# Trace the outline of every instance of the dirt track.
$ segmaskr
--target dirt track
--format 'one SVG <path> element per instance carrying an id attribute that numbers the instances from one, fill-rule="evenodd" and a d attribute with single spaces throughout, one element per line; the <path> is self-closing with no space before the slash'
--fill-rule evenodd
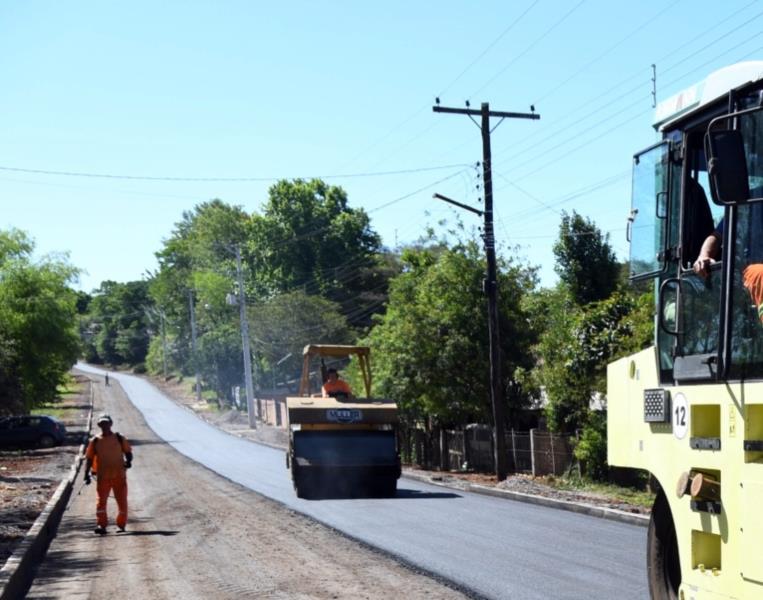
<path id="1" fill-rule="evenodd" d="M 354 542 L 302 516 L 218 476 L 177 453 L 153 434 L 116 384 L 107 388 L 98 384 L 95 395 L 96 411 L 108 410 L 115 419 L 115 429 L 128 437 L 134 445 L 134 467 L 129 473 L 130 520 L 127 533 L 117 534 L 113 524 L 104 538 L 93 535 L 95 492 L 93 486 L 80 489 L 81 477 L 76 483 L 71 503 L 28 598 L 110 598 L 116 593 L 137 598 L 371 598 L 464 598 L 462 594 Z M 112 522 L 116 508 L 111 500 L 108 514 Z"/>

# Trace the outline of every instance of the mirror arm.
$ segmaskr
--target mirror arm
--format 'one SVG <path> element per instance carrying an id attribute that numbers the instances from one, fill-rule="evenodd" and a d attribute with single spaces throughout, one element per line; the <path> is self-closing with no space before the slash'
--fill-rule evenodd
<path id="1" fill-rule="evenodd" d="M 631 243 L 632 239 L 632 230 L 634 221 L 638 212 L 638 208 L 632 208 L 629 216 L 627 220 L 626 231 L 626 241 Z"/>

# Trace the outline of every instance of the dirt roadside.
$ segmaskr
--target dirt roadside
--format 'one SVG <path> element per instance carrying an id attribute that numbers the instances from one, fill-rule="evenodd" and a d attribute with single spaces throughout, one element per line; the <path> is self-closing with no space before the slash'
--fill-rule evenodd
<path id="1" fill-rule="evenodd" d="M 153 433 L 116 383 L 109 386 L 95 385 L 95 411 L 107 410 L 115 420 L 115 429 L 127 435 L 134 446 L 135 462 L 128 476 L 130 513 L 127 533 L 116 533 L 113 524 L 105 537 L 94 535 L 94 487 L 81 487 L 80 476 L 58 532 L 28 594 L 27 598 L 110 598 L 118 588 L 137 598 L 270 598 L 274 599 L 341 598 L 379 599 L 392 597 L 454 599 L 466 596 L 354 542 L 333 531 L 221 477 L 176 452 Z M 113 519 L 116 507 L 110 499 L 108 516 Z"/>
<path id="2" fill-rule="evenodd" d="M 603 508 L 612 509 L 634 514 L 649 515 L 649 508 L 591 491 L 559 489 L 546 483 L 544 479 L 522 474 L 511 475 L 502 482 L 497 482 L 494 476 L 485 474 L 429 471 L 408 466 L 403 467 L 404 474 L 439 485 L 465 490 L 472 484 L 494 487 L 498 489 L 588 505 Z M 151 382 L 162 390 L 167 397 L 195 412 L 212 425 L 239 436 L 284 449 L 288 446 L 288 435 L 285 429 L 259 423 L 256 431 L 249 428 L 247 416 L 238 410 L 219 411 L 204 402 L 197 402 L 187 383 L 174 380 L 166 381 L 158 377 L 147 377 Z"/>
<path id="3" fill-rule="evenodd" d="M 62 421 L 68 431 L 63 445 L 51 448 L 0 449 L 0 566 L 4 564 L 28 531 L 62 480 L 67 475 L 83 441 L 90 407 L 90 379 L 79 374 L 76 379 L 76 391 L 60 395 L 60 401 L 50 406 L 53 416 Z"/>

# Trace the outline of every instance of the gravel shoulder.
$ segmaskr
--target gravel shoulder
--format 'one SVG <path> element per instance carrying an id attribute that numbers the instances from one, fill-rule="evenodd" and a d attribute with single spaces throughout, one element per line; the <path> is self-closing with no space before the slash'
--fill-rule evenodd
<path id="1" fill-rule="evenodd" d="M 67 429 L 67 437 L 62 445 L 50 448 L 0 449 L 0 565 L 4 564 L 24 537 L 61 482 L 68 474 L 86 434 L 87 419 L 90 408 L 90 380 L 83 375 L 76 375 L 76 391 L 60 395 L 60 401 L 50 406 L 55 417 L 62 421 Z"/>
<path id="2" fill-rule="evenodd" d="M 353 541 L 339 533 L 228 480 L 181 455 L 153 433 L 115 381 L 110 387 L 95 384 L 95 411 L 107 410 L 115 420 L 115 429 L 130 439 L 135 453 L 134 466 L 128 473 L 130 514 L 126 533 L 116 533 L 113 523 L 116 508 L 112 498 L 109 502 L 110 532 L 103 537 L 94 535 L 95 490 L 76 482 L 69 506 L 27 598 L 101 598 L 113 595 L 116 585 L 130 596 L 155 599 L 196 598 L 253 598 L 286 599 L 363 598 L 373 600 L 391 597 L 461 599 L 464 594 Z"/>
<path id="3" fill-rule="evenodd" d="M 545 479 L 521 474 L 510 475 L 504 482 L 497 482 L 494 476 L 484 474 L 429 471 L 405 465 L 402 474 L 448 487 L 463 490 L 474 484 L 564 501 L 617 510 L 635 514 L 648 515 L 651 509 L 602 494 L 589 491 L 560 489 L 547 483 Z M 174 379 L 166 382 L 160 377 L 149 377 L 150 381 L 176 402 L 195 412 L 209 423 L 230 433 L 265 444 L 285 449 L 288 445 L 288 435 L 285 429 L 259 423 L 257 430 L 250 430 L 246 413 L 236 410 L 221 411 L 205 402 L 197 402 L 187 382 L 179 382 Z"/>

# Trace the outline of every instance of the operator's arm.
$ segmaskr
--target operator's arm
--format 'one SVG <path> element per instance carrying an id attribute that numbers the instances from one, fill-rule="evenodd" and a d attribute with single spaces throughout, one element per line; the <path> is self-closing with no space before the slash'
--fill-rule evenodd
<path id="1" fill-rule="evenodd" d="M 710 265 L 716 261 L 720 254 L 721 238 L 718 232 L 713 232 L 706 238 L 701 247 L 699 255 L 693 265 L 693 269 L 695 273 L 706 278 L 710 275 Z"/>

